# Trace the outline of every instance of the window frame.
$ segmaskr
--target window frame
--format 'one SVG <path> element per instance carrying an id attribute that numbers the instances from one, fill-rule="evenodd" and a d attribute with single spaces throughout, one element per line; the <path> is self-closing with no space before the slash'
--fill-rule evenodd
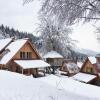
<path id="1" fill-rule="evenodd" d="M 20 54 L 20 59 L 32 59 L 32 52 L 25 52 L 21 51 Z"/>

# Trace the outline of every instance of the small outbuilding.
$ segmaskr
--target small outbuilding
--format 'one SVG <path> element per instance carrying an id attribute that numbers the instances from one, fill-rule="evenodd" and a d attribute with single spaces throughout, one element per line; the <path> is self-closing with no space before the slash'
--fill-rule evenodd
<path id="1" fill-rule="evenodd" d="M 64 59 L 62 55 L 59 53 L 55 51 L 51 51 L 49 52 L 42 57 L 44 58 L 46 62 L 50 64 L 53 70 L 53 73 L 55 73 L 55 70 L 60 67 L 62 66 L 63 59 Z"/>
<path id="2" fill-rule="evenodd" d="M 63 74 L 69 76 L 75 75 L 75 74 L 79 72 L 79 69 L 75 61 L 69 59 L 65 59 L 67 60 L 64 60 L 62 66 L 60 68 L 61 74 Z"/>

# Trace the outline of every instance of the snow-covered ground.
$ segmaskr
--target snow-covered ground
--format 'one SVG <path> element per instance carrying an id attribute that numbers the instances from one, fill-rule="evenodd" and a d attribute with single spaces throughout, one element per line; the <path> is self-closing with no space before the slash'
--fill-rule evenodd
<path id="1" fill-rule="evenodd" d="M 66 92 L 57 90 L 57 89 L 43 82 L 42 82 L 39 80 L 32 77 L 24 76 L 16 73 L 4 71 L 0 71 L 0 100 L 64 100 L 68 97 L 67 96 Z"/>
<path id="2" fill-rule="evenodd" d="M 87 85 L 76 81 L 66 77 L 60 77 L 52 75 L 50 75 L 46 77 L 38 78 L 34 78 L 31 76 L 26 76 L 19 74 L 11 72 L 5 71 L 0 70 L 0 100 L 100 100 L 100 88 L 95 86 Z M 83 91 L 83 95 L 82 93 Z"/>
<path id="3" fill-rule="evenodd" d="M 64 77 L 60 76 L 60 77 L 52 75 L 39 79 L 42 81 L 57 88 L 58 89 L 60 89 L 65 91 L 67 91 L 65 92 L 69 94 L 70 92 L 70 97 L 72 95 L 71 99 L 73 96 L 73 100 L 79 100 L 75 98 L 78 97 L 79 99 L 80 100 L 100 100 L 100 87 L 95 86 L 88 84 L 82 83 L 72 79 L 73 78 Z"/>

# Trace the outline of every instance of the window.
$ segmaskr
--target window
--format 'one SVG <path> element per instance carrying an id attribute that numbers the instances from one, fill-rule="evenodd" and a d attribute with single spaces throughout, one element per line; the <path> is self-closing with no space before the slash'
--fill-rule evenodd
<path id="1" fill-rule="evenodd" d="M 32 57 L 32 52 L 27 52 L 27 59 L 31 59 Z"/>
<path id="2" fill-rule="evenodd" d="M 87 67 L 87 72 L 89 73 L 93 73 L 93 68 L 89 67 Z"/>
<path id="3" fill-rule="evenodd" d="M 26 53 L 27 58 L 29 58 L 29 52 Z"/>
<path id="4" fill-rule="evenodd" d="M 25 56 L 25 52 L 22 52 L 22 58 L 25 59 L 26 57 Z"/>
<path id="5" fill-rule="evenodd" d="M 29 52 L 29 58 L 32 58 L 32 52 Z"/>
<path id="6" fill-rule="evenodd" d="M 31 59 L 32 57 L 32 52 L 20 52 L 20 58 L 23 59 Z"/>
<path id="7" fill-rule="evenodd" d="M 20 52 L 20 58 L 23 58 L 23 54 L 24 53 Z"/>

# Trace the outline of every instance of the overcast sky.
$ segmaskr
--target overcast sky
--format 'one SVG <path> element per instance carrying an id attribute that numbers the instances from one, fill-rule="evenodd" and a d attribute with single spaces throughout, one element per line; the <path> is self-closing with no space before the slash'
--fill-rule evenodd
<path id="1" fill-rule="evenodd" d="M 37 5 L 39 5 L 39 1 L 38 3 L 37 0 L 35 0 L 35 1 L 24 6 L 23 5 L 22 1 L 24 0 L 8 0 L 10 1 L 4 0 L 0 0 L 0 24 L 9 25 L 7 26 L 14 27 L 16 29 L 18 29 L 22 31 L 24 31 L 33 32 L 34 30 L 35 25 L 36 27 L 36 23 L 38 23 L 37 16 L 38 18 L 38 12 L 40 8 L 41 7 Z"/>
<path id="2" fill-rule="evenodd" d="M 74 30 L 72 31 L 74 31 L 72 35 L 72 38 L 77 40 L 80 42 L 76 44 L 78 45 L 78 46 L 83 48 L 90 49 L 96 51 L 100 52 L 98 51 L 100 51 L 100 46 L 96 38 L 96 32 L 95 34 L 96 28 L 95 29 L 93 25 L 96 23 L 87 23 L 85 24 L 78 24 L 74 25 Z"/>
<path id="3" fill-rule="evenodd" d="M 2 24 L 12 27 L 21 31 L 25 31 L 30 32 L 34 34 L 35 32 L 36 27 L 38 22 L 39 22 L 38 19 L 38 12 L 40 8 L 40 6 L 38 5 L 40 5 L 38 1 L 36 0 L 35 1 L 24 6 L 22 4 L 22 0 L 8 0 L 10 1 L 4 0 L 0 0 L 0 24 Z M 94 33 L 95 30 L 91 24 L 89 24 L 91 23 L 82 25 L 78 24 L 74 25 L 74 31 L 72 37 L 72 38 L 77 40 L 80 42 L 77 45 L 82 48 L 90 49 L 92 50 L 99 51 L 100 49 L 98 48 L 100 48 L 97 42 L 96 37 Z"/>

